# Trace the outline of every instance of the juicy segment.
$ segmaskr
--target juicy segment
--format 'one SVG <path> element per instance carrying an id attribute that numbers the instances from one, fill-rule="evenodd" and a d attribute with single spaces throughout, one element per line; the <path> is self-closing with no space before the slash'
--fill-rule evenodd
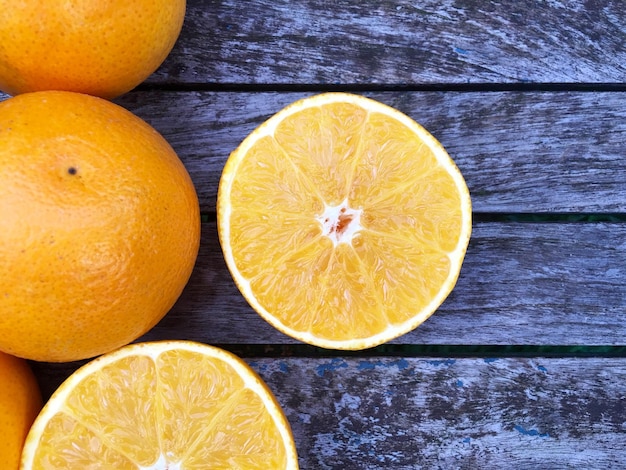
<path id="1" fill-rule="evenodd" d="M 119 360 L 88 376 L 74 388 L 62 408 L 49 420 L 41 435 L 31 469 L 88 468 L 112 468 L 126 470 L 189 470 L 209 468 L 286 468 L 286 450 L 274 419 L 259 394 L 247 386 L 227 362 L 190 351 L 171 350 L 162 353 L 155 359 L 148 356 L 134 355 Z"/>
<path id="2" fill-rule="evenodd" d="M 414 129 L 385 113 L 367 110 L 356 104 L 342 102 L 306 108 L 290 114 L 245 149 L 246 156 L 239 160 L 230 190 L 229 242 L 234 264 L 240 276 L 235 277 L 258 303 L 257 310 L 269 312 L 266 319 L 282 330 L 302 339 L 315 338 L 338 342 L 389 334 L 389 330 L 407 330 L 405 322 L 420 323 L 440 304 L 451 289 L 458 274 L 452 264 L 463 256 L 467 241 L 463 236 L 464 210 L 458 182 Z M 330 236 L 324 223 L 334 207 L 342 207 L 359 216 L 336 221 Z M 342 244 L 334 238 L 336 230 L 351 231 Z M 358 227 L 348 225 L 358 219 Z"/>

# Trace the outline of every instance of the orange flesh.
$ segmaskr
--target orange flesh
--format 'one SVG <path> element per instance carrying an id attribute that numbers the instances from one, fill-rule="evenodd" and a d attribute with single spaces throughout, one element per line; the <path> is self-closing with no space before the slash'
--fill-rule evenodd
<path id="1" fill-rule="evenodd" d="M 230 190 L 229 242 L 235 266 L 259 304 L 275 320 L 293 330 L 334 341 L 366 339 L 394 325 L 409 321 L 428 306 L 454 274 L 450 254 L 463 256 L 469 234 L 464 238 L 464 199 L 448 167 L 441 165 L 433 151 L 412 129 L 387 114 L 366 110 L 354 104 L 334 103 L 303 109 L 285 117 L 274 130 L 253 143 L 237 166 Z M 333 219 L 326 216 L 330 208 L 339 208 Z"/>
<path id="2" fill-rule="evenodd" d="M 243 377 L 224 361 L 191 351 L 174 350 L 162 352 L 156 359 L 145 355 L 133 355 L 118 360 L 87 376 L 73 388 L 62 406 L 45 425 L 35 451 L 31 469 L 88 468 L 92 465 L 123 470 L 233 468 L 287 468 L 287 448 L 275 421 L 275 411 L 271 412 L 256 390 L 249 388 Z"/>

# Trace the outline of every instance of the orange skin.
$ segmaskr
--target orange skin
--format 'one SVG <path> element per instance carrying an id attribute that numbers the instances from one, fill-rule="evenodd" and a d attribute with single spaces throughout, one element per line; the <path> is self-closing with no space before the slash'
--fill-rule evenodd
<path id="1" fill-rule="evenodd" d="M 27 434 L 42 405 L 42 400 L 38 385 L 35 378 L 26 361 L 0 352 L 0 414 L 0 467 L 4 470 L 18 470 L 22 448 Z"/>
<path id="2" fill-rule="evenodd" d="M 166 140 L 145 122 L 119 106 L 99 98 L 68 92 L 37 92 L 20 95 L 0 103 L 0 272 L 5 273 L 0 279 L 0 350 L 25 358 L 42 361 L 70 361 L 96 356 L 133 341 L 154 326 L 174 304 L 189 278 L 198 252 L 200 231 L 199 205 L 194 186 L 184 166 Z"/>
<path id="3" fill-rule="evenodd" d="M 31 91 L 50 90 L 64 90 L 85 93 L 106 98 L 113 98 L 130 90 L 142 82 L 159 67 L 171 50 L 181 31 L 186 9 L 186 0 L 83 0 L 79 2 L 69 2 L 62 0 L 0 0 L 0 90 L 12 95 Z"/>

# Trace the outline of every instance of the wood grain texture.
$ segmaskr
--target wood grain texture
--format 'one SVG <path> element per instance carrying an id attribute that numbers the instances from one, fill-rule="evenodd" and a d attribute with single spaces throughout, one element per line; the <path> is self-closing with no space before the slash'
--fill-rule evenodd
<path id="1" fill-rule="evenodd" d="M 245 1 L 190 0 L 182 34 L 172 53 L 157 73 L 147 80 L 153 84 L 366 84 L 393 84 L 410 85 L 450 83 L 501 83 L 560 82 L 623 83 L 626 78 L 626 13 L 621 0 L 507 0 L 487 1 L 479 0 L 363 1 L 355 2 L 351 0 Z"/>
<path id="2" fill-rule="evenodd" d="M 442 92 L 384 92 L 365 95 L 397 108 L 419 122 L 441 141 L 464 174 L 472 196 L 474 211 L 482 212 L 626 212 L 626 167 L 623 163 L 626 157 L 626 93 L 561 92 L 557 93 L 503 92 L 460 93 Z M 302 93 L 156 92 L 134 92 L 117 101 L 149 122 L 169 140 L 186 165 L 196 186 L 203 212 L 214 211 L 218 184 L 222 169 L 228 156 L 250 132 L 277 111 L 296 100 L 311 95 Z"/>
<path id="3" fill-rule="evenodd" d="M 577 224 L 481 223 L 475 225 L 465 261 L 456 287 L 438 311 L 417 329 L 393 341 L 397 344 L 538 345 L 622 345 L 626 336 L 626 284 L 626 224 Z M 142 339 L 190 339 L 210 343 L 280 344 L 296 342 L 273 328 L 251 309 L 234 284 L 223 259 L 214 223 L 204 223 L 198 264 L 183 294 L 170 313 Z"/>
<path id="4" fill-rule="evenodd" d="M 140 340 L 187 339 L 213 344 L 266 346 L 296 343 L 264 322 L 247 304 L 230 277 L 219 246 L 214 219 L 216 193 L 222 168 L 230 152 L 258 125 L 286 105 L 317 90 L 336 89 L 359 91 L 401 110 L 425 126 L 443 143 L 466 177 L 476 213 L 626 213 L 626 92 L 626 77 L 626 11 L 623 0 L 430 0 L 410 1 L 297 0 L 190 0 L 182 35 L 164 64 L 137 90 L 115 100 L 159 129 L 179 154 L 193 178 L 205 215 L 199 258 L 189 283 L 171 312 Z M 625 468 L 626 416 L 626 358 L 517 358 L 375 357 L 365 352 L 359 357 L 252 357 L 246 359 L 276 394 L 292 425 L 302 469 L 508 469 Z M 626 225 L 618 223 L 558 224 L 491 222 L 477 220 L 458 284 L 441 308 L 418 329 L 395 340 L 394 345 L 625 345 L 626 332 Z M 67 376 L 85 361 L 61 364 L 32 363 L 46 400 Z"/>
<path id="5" fill-rule="evenodd" d="M 623 387 L 626 371 L 624 359 L 611 360 L 507 359 L 389 359 L 347 360 L 335 358 L 327 361 L 314 360 L 256 361 L 252 363 L 272 386 L 291 420 L 304 469 L 391 469 L 439 468 L 482 469 L 581 468 L 598 469 L 623 467 L 626 463 L 623 451 L 626 417 L 626 400 Z"/>
<path id="6" fill-rule="evenodd" d="M 371 357 L 362 359 L 328 358 L 250 358 L 246 359 L 273 391 L 291 423 L 302 469 L 330 470 L 335 469 L 469 469 L 592 469 L 625 468 L 626 460 L 623 450 L 626 437 L 626 396 L 624 390 L 626 358 L 590 358 L 398 358 Z M 70 374 L 74 366 L 66 364 L 35 364 L 35 370 L 46 385 L 57 384 Z"/>
<path id="7" fill-rule="evenodd" d="M 626 157 L 626 93 L 560 92 L 476 92 L 373 92 L 365 95 L 397 108 L 422 124 L 444 145 L 463 173 L 469 186 L 475 211 L 500 213 L 521 212 L 626 212 L 626 168 L 623 163 Z M 173 146 L 185 164 L 196 186 L 202 211 L 213 213 L 221 172 L 228 156 L 250 132 L 273 114 L 294 101 L 312 94 L 295 93 L 183 92 L 133 92 L 116 101 L 152 124 Z"/>

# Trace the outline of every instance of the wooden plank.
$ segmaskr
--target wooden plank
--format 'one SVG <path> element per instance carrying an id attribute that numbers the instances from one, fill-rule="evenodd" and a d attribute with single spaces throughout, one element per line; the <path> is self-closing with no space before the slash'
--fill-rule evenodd
<path id="1" fill-rule="evenodd" d="M 625 467 L 626 397 L 623 384 L 626 379 L 626 359 L 622 358 L 349 358 L 249 358 L 248 362 L 270 386 L 290 421 L 302 469 L 326 469 L 503 468 L 586 468 L 590 469 L 621 468 Z M 33 365 L 47 395 L 74 369 L 67 364 L 50 365 L 39 363 Z"/>
<path id="2" fill-rule="evenodd" d="M 263 360 L 252 362 L 273 389 L 291 421 L 303 468 L 329 469 L 490 468 L 620 468 L 626 465 L 624 452 L 626 413 L 623 383 L 626 378 L 626 363 L 624 359 L 451 359 L 441 358 L 421 359 L 389 358 L 348 360 L 337 358 L 331 360 L 307 359 Z"/>
<path id="3" fill-rule="evenodd" d="M 626 93 L 560 92 L 480 92 L 476 93 L 424 92 L 380 92 L 365 94 L 395 107 L 417 120 L 439 139 L 457 163 L 469 184 L 475 212 L 509 213 L 514 212 L 626 212 L 626 170 L 624 166 L 626 133 Z M 213 213 L 220 175 L 227 157 L 254 128 L 283 107 L 300 98 L 311 95 L 303 93 L 154 92 L 133 92 L 116 101 L 149 122 L 169 140 L 189 170 L 198 192 L 202 211 Z"/>
<path id="4" fill-rule="evenodd" d="M 626 93 L 561 92 L 557 93 L 491 92 L 478 93 L 423 92 L 366 93 L 366 95 L 395 107 L 417 120 L 442 142 L 463 172 L 471 192 L 475 212 L 626 212 L 626 168 L 623 163 L 626 156 Z M 227 157 L 256 126 L 288 104 L 309 94 L 302 93 L 136 92 L 117 101 L 152 124 L 170 141 L 185 163 L 196 185 L 203 212 L 214 211 L 219 177 Z"/>
<path id="5" fill-rule="evenodd" d="M 393 341 L 398 344 L 537 345 L 624 345 L 626 336 L 626 224 L 589 224 L 480 223 L 475 225 L 467 255 L 457 285 L 447 300 L 433 316 L 415 330 Z M 214 223 L 205 223 L 197 266 L 183 294 L 170 313 L 142 339 L 189 339 L 216 344 L 239 343 L 251 344 L 296 343 L 292 339 L 275 330 L 250 308 L 235 286 L 224 262 Z"/>
<path id="6" fill-rule="evenodd" d="M 626 13 L 620 0 L 597 0 L 589 2 L 565 0 L 500 0 L 496 2 L 441 0 L 404 1 L 301 0 L 297 2 L 268 0 L 238 1 L 189 0 L 187 14 L 181 37 L 166 62 L 147 82 L 154 84 L 351 84 L 388 84 L 415 85 L 447 83 L 516 83 L 539 82 L 564 83 L 588 82 L 597 83 L 623 83 L 626 76 Z"/>

